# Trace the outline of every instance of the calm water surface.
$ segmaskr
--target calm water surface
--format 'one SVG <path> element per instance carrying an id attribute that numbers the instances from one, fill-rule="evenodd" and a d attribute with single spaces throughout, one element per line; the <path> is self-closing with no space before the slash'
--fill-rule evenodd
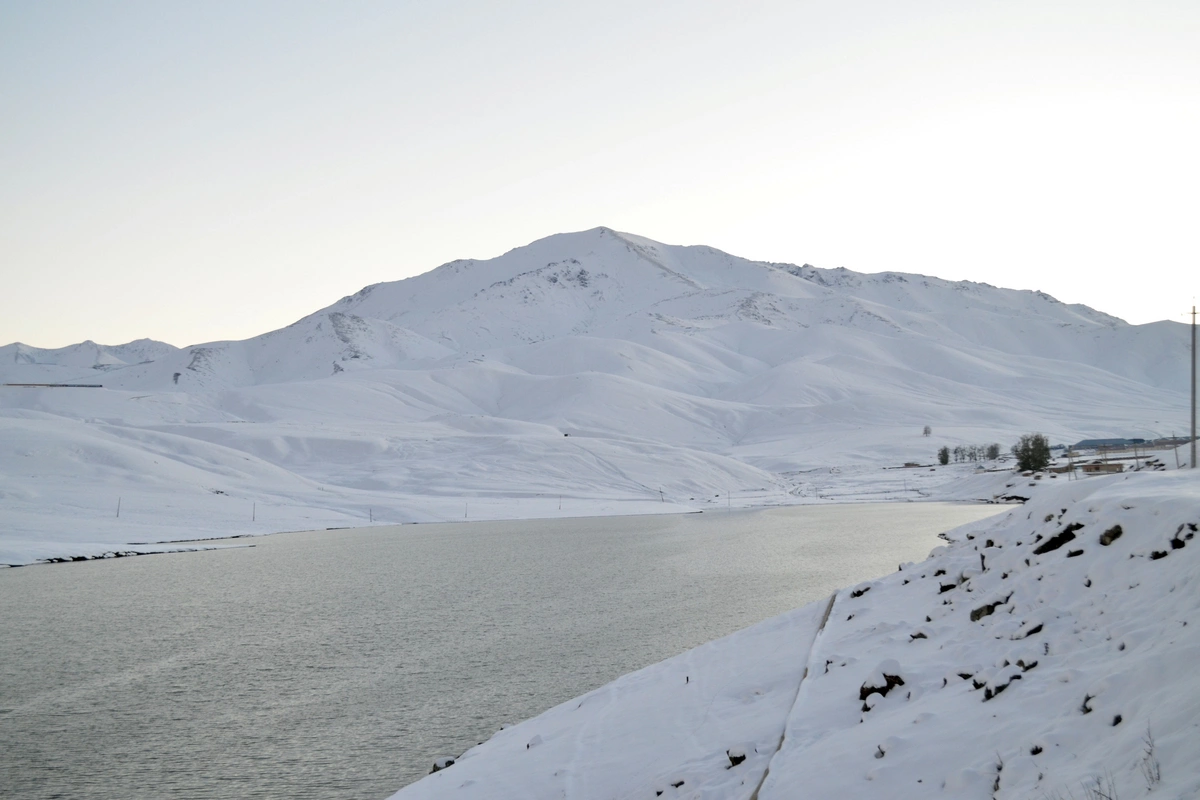
<path id="1" fill-rule="evenodd" d="M 278 535 L 259 539 L 249 548 L 0 570 L 0 795 L 6 798 L 382 798 L 426 773 L 435 757 L 455 755 L 492 734 L 503 722 L 516 722 L 653 662 L 926 556 L 940 531 L 997 513 L 1001 508 L 938 504 L 803 507 L 703 515 L 428 525 Z"/>

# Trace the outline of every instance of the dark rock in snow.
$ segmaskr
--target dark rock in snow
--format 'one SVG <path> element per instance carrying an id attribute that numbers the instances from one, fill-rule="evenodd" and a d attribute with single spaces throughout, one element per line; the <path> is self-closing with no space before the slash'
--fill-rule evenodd
<path id="1" fill-rule="evenodd" d="M 1075 532 L 1085 526 L 1080 523 L 1072 523 L 1064 528 L 1063 530 L 1040 545 L 1034 550 L 1034 554 L 1041 555 L 1057 549 L 1076 538 Z"/>

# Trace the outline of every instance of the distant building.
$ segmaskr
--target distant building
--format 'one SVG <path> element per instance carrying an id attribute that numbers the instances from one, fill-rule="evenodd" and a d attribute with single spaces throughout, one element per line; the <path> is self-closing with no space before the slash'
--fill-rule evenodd
<path id="1" fill-rule="evenodd" d="M 1072 450 L 1087 449 L 1112 448 L 1121 448 L 1143 443 L 1144 439 L 1109 438 L 1111 439 L 1091 439 L 1081 441 L 1072 446 Z"/>
<path id="2" fill-rule="evenodd" d="M 1119 473 L 1124 472 L 1124 464 L 1118 462 L 1114 463 L 1109 463 L 1095 462 L 1081 465 L 1082 471 L 1086 474 L 1096 474 Z"/>

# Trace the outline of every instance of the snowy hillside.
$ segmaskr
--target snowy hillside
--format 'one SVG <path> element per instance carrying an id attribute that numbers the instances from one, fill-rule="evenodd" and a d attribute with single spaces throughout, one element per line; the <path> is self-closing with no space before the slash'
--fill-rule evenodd
<path id="1" fill-rule="evenodd" d="M 662 511 L 855 497 L 864 481 L 896 485 L 867 495 L 915 499 L 959 472 L 953 469 L 901 479 L 877 469 L 907 461 L 929 462 L 940 445 L 1010 443 L 1021 433 L 1038 429 L 1061 443 L 1098 436 L 1158 436 L 1182 431 L 1186 398 L 1186 327 L 1173 323 L 1132 326 L 1086 307 L 1065 305 L 1042 293 L 893 273 L 873 275 L 744 260 L 706 247 L 676 247 L 602 228 L 549 237 L 491 260 L 452 262 L 415 278 L 372 286 L 279 330 L 247 340 L 178 348 L 146 340 L 113 347 L 86 343 L 54 351 L 13 344 L 0 348 L 0 383 L 102 384 L 103 389 L 0 387 L 0 563 L 100 553 L 128 543 L 366 523 Z"/>
<path id="2" fill-rule="evenodd" d="M 994 800 L 1200 797 L 1200 675 L 1193 666 L 1200 655 L 1200 535 L 1200 474 L 1190 471 L 1036 483 L 1031 501 L 1002 516 L 959 528 L 929 559 L 654 665 L 499 732 L 448 767 L 398 792 L 397 800 L 461 798 L 701 798 L 779 800 L 795 797 Z"/>

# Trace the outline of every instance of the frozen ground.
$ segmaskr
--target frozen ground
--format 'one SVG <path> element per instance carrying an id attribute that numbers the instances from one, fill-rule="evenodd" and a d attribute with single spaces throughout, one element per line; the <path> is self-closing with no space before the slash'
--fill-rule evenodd
<path id="1" fill-rule="evenodd" d="M 398 792 L 397 800 L 515 797 L 530 798 L 887 798 L 947 797 L 1009 800 L 1200 797 L 1200 586 L 1200 474 L 1190 470 L 1068 480 L 1019 481 L 1031 499 L 1002 516 L 955 529 L 927 560 L 656 664 L 499 732 L 448 767 Z"/>
<path id="2" fill-rule="evenodd" d="M 998 442 L 1006 448 L 1019 434 L 1039 429 L 1058 443 L 1099 436 L 1159 436 L 1181 431 L 1186 414 L 1186 327 L 1167 322 L 1138 326 L 1034 292 L 896 273 L 877 274 L 748 261 L 705 247 L 674 247 L 602 228 L 550 237 L 487 261 L 457 261 L 408 280 L 371 286 L 285 328 L 249 340 L 177 347 L 147 340 L 109 347 L 88 342 L 54 351 L 14 343 L 0 348 L 0 384 L 100 384 L 102 388 L 0 387 L 0 564 L 128 551 L 154 543 L 285 530 L 401 522 L 667 512 L 747 505 L 988 495 L 946 485 L 971 468 L 885 470 L 909 461 L 930 465 L 938 446 Z"/>

